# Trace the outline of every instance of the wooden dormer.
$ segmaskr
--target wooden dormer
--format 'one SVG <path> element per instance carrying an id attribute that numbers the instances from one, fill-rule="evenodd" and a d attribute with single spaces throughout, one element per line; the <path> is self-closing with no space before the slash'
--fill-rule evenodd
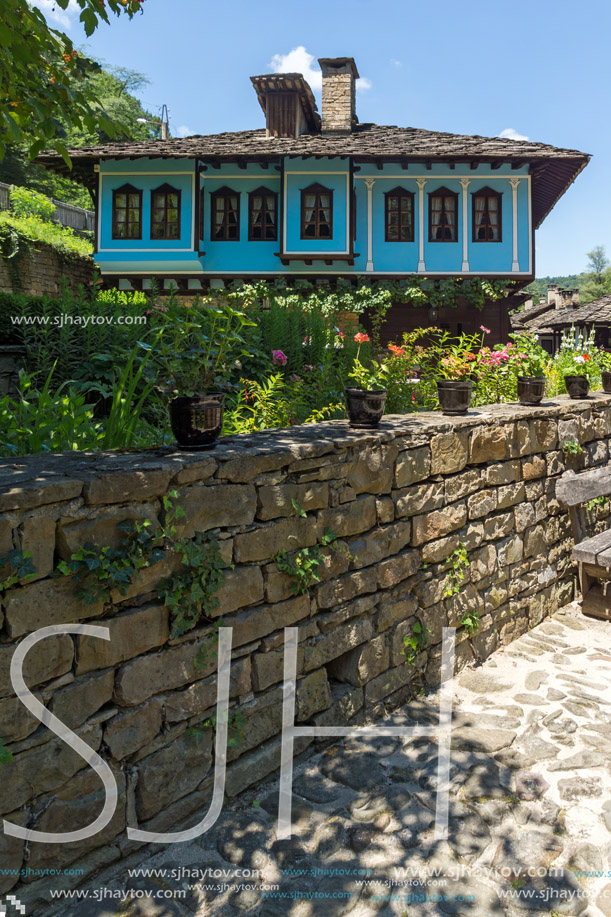
<path id="1" fill-rule="evenodd" d="M 302 74 L 293 73 L 291 74 L 274 74 L 251 77 L 260 104 L 266 116 L 266 131 L 268 137 L 281 138 L 296 138 L 304 134 L 320 132 L 320 118 L 312 91 Z"/>

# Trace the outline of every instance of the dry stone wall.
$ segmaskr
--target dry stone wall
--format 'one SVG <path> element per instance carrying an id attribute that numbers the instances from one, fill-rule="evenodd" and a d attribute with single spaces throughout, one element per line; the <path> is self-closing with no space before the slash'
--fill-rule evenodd
<path id="1" fill-rule="evenodd" d="M 63 254 L 53 247 L 41 242 L 36 242 L 24 247 L 13 257 L 8 258 L 0 253 L 0 292 L 24 294 L 34 296 L 58 296 L 62 291 L 64 282 L 71 293 L 76 293 L 80 285 L 86 288 L 93 282 L 95 267 L 93 259 L 75 254 Z"/>
<path id="2" fill-rule="evenodd" d="M 0 592 L 0 734 L 15 759 L 0 767 L 0 815 L 10 821 L 52 833 L 86 826 L 101 809 L 104 797 L 100 780 L 85 761 L 30 714 L 14 694 L 8 675 L 13 652 L 25 636 L 46 625 L 79 622 L 109 627 L 111 640 L 61 633 L 35 645 L 26 658 L 23 675 L 34 695 L 109 763 L 119 786 L 119 804 L 112 822 L 94 839 L 55 846 L 0 835 L 0 866 L 5 870 L 28 866 L 20 897 L 34 901 L 42 886 L 32 879 L 37 869 L 74 866 L 90 872 L 138 848 L 126 835 L 126 825 L 165 832 L 201 820 L 209 803 L 214 769 L 214 729 L 200 728 L 198 742 L 189 731 L 212 715 L 216 699 L 215 653 L 199 670 L 193 660 L 212 632 L 208 623 L 172 639 L 170 616 L 157 591 L 158 583 L 178 566 L 179 558 L 169 555 L 144 571 L 123 596 L 115 591 L 112 603 L 83 604 L 71 579 L 52 575 L 59 559 L 68 559 L 84 543 L 118 544 L 117 524 L 127 519 L 163 521 L 163 496 L 174 489 L 185 512 L 178 535 L 215 532 L 227 567 L 215 615 L 233 629 L 230 705 L 244 717 L 241 740 L 229 749 L 226 791 L 231 798 L 279 766 L 284 627 L 299 627 L 297 721 L 323 725 L 364 723 L 439 680 L 442 626 L 458 626 L 466 609 L 479 615 L 480 629 L 471 639 L 463 627 L 457 631 L 457 670 L 510 642 L 574 596 L 569 520 L 555 499 L 555 482 L 566 466 L 561 444 L 571 439 L 583 446 L 578 459 L 585 467 L 607 463 L 611 433 L 611 397 L 600 395 L 579 403 L 560 398 L 542 408 L 485 407 L 455 421 L 436 414 L 386 418 L 377 432 L 350 432 L 342 422 L 223 439 L 211 453 L 187 455 L 166 450 L 126 455 L 80 453 L 29 457 L 0 463 L 0 557 L 12 549 L 32 552 L 36 579 Z M 277 568 L 275 554 L 316 545 L 329 527 L 339 538 L 324 550 L 319 581 L 304 594 L 293 595 L 291 577 Z M 460 593 L 444 599 L 449 557 L 463 543 L 470 561 Z M 428 644 L 410 665 L 403 650 L 417 622 L 429 632 Z M 15 885 L 19 877 L 0 872 L 0 893 Z M 296 744 L 299 754 L 314 740 L 302 737 Z"/>

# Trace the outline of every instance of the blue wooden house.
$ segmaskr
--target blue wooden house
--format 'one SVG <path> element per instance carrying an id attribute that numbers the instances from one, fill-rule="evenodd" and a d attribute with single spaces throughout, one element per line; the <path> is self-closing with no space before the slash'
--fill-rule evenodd
<path id="1" fill-rule="evenodd" d="M 352 58 L 322 59 L 322 114 L 318 112 L 312 91 L 301 74 L 269 74 L 250 78 L 265 117 L 265 127 L 255 130 L 174 139 L 116 143 L 70 150 L 74 177 L 86 184 L 94 196 L 97 212 L 95 258 L 105 283 L 125 289 L 148 289 L 154 277 L 158 286 L 187 294 L 221 288 L 232 280 L 288 277 L 334 283 L 337 278 L 478 277 L 514 280 L 513 291 L 534 279 L 534 232 L 590 159 L 586 154 L 538 143 L 452 134 L 359 122 L 355 110 L 356 65 Z M 484 313 L 455 310 L 446 323 L 457 331 L 485 321 L 500 341 L 509 331 L 507 311 L 515 299 L 488 305 Z M 391 310 L 390 325 L 400 330 L 424 321 L 421 314 L 411 319 L 405 306 Z M 48 152 L 37 160 L 59 172 L 67 171 L 60 157 Z"/>

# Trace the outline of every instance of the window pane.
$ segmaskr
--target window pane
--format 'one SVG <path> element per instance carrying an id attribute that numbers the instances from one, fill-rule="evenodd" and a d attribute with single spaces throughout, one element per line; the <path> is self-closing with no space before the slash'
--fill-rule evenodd
<path id="1" fill-rule="evenodd" d="M 313 208 L 316 204 L 316 196 L 312 194 L 309 194 L 305 195 L 305 204 L 306 208 Z"/>
<path id="2" fill-rule="evenodd" d="M 167 217 L 168 221 L 173 222 L 177 222 L 178 220 L 178 211 L 175 209 L 171 209 L 167 211 Z"/>
<path id="3" fill-rule="evenodd" d="M 115 236 L 121 238 L 125 237 L 126 233 L 126 228 L 124 224 L 119 224 L 115 225 Z"/>
<path id="4" fill-rule="evenodd" d="M 319 230 L 319 233 L 321 237 L 329 237 L 330 235 L 330 227 L 326 224 L 321 222 Z"/>
<path id="5" fill-rule="evenodd" d="M 216 211 L 224 211 L 225 207 L 225 199 L 223 198 L 216 198 L 215 201 L 215 207 Z"/>
<path id="6" fill-rule="evenodd" d="M 168 235 L 169 237 L 174 239 L 178 237 L 178 225 L 175 223 L 171 223 L 168 227 Z"/>
<path id="7" fill-rule="evenodd" d="M 129 194 L 129 207 L 140 208 L 140 194 Z"/>
<path id="8" fill-rule="evenodd" d="M 262 208 L 262 198 L 259 196 L 257 196 L 252 198 L 252 207 L 253 211 L 260 211 Z"/>
<path id="9" fill-rule="evenodd" d="M 168 207 L 174 208 L 178 208 L 178 194 L 172 193 L 167 195 L 167 201 Z"/>
<path id="10" fill-rule="evenodd" d="M 128 234 L 130 238 L 139 238 L 140 233 L 139 232 L 139 226 L 134 224 L 130 224 L 129 226 L 129 230 Z"/>
<path id="11" fill-rule="evenodd" d="M 125 208 L 127 205 L 127 198 L 125 194 L 116 194 L 115 199 L 115 206 L 118 208 Z"/>
<path id="12" fill-rule="evenodd" d="M 115 221 L 118 223 L 122 223 L 126 221 L 127 212 L 124 210 L 117 210 L 115 214 Z"/>
<path id="13" fill-rule="evenodd" d="M 267 196 L 265 199 L 266 206 L 268 210 L 275 210 L 275 197 L 271 196 Z"/>
<path id="14" fill-rule="evenodd" d="M 390 198 L 389 199 L 389 209 L 392 210 L 398 210 L 399 200 L 397 197 L 392 197 Z"/>

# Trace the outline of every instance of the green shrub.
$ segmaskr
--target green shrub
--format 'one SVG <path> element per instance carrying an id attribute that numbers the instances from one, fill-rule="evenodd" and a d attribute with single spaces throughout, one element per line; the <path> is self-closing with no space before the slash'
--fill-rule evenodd
<path id="1" fill-rule="evenodd" d="M 44 221 L 50 221 L 55 213 L 56 205 L 43 194 L 36 191 L 13 185 L 10 189 L 10 197 L 11 209 L 17 216 L 24 217 L 34 216 Z"/>

